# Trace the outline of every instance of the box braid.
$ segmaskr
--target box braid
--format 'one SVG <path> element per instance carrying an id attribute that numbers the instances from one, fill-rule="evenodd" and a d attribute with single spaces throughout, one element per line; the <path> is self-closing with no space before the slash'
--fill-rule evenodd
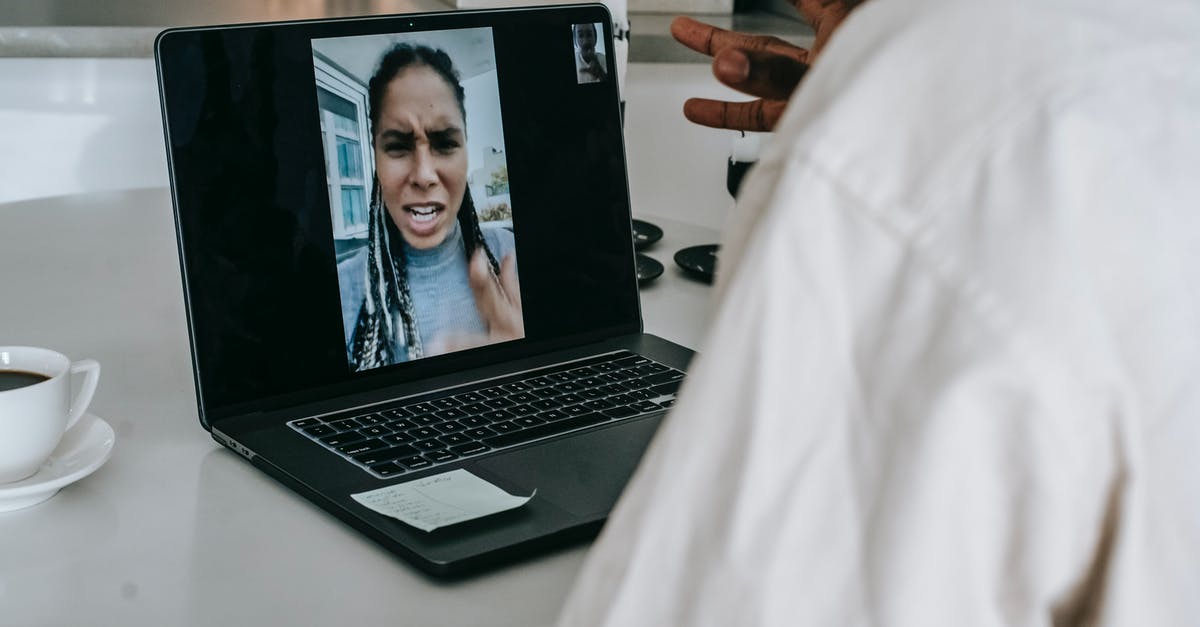
<path id="1" fill-rule="evenodd" d="M 377 175 L 373 179 L 369 212 L 368 255 L 366 271 L 367 288 L 356 324 L 352 349 L 353 368 L 359 371 L 422 357 L 423 349 L 407 278 L 407 268 L 402 236 L 388 216 Z M 465 94 L 451 60 L 444 51 L 424 46 L 397 44 L 381 58 L 379 67 L 369 82 L 369 116 L 371 123 L 372 141 L 386 87 L 406 67 L 417 64 L 432 68 L 452 88 L 465 123 Z M 499 276 L 499 264 L 483 236 L 470 192 L 468 187 L 457 215 L 468 263 L 474 251 L 481 246 L 484 251 L 494 275 Z M 392 311 L 399 311 L 407 353 L 403 356 L 393 354 L 393 344 L 389 339 L 397 336 Z"/>

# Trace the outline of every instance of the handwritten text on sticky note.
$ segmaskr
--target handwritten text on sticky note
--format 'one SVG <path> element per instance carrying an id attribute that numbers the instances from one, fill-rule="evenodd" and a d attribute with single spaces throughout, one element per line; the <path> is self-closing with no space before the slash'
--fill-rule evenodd
<path id="1" fill-rule="evenodd" d="M 534 495 L 520 497 L 511 495 L 492 484 L 463 469 L 456 470 L 370 491 L 351 495 L 353 499 L 376 512 L 392 517 L 427 532 L 443 527 L 524 506 Z"/>

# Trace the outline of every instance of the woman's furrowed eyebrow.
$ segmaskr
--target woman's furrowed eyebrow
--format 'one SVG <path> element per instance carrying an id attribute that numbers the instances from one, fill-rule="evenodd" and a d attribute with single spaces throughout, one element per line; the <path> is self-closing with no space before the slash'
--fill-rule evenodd
<path id="1" fill-rule="evenodd" d="M 452 126 L 445 129 L 434 131 L 429 131 L 427 134 L 431 140 L 448 141 L 456 141 L 460 140 L 462 133 L 461 129 Z"/>
<path id="2" fill-rule="evenodd" d="M 385 141 L 394 141 L 413 142 L 415 138 L 415 134 L 411 132 L 404 132 L 393 129 L 388 129 L 381 133 L 380 138 Z"/>

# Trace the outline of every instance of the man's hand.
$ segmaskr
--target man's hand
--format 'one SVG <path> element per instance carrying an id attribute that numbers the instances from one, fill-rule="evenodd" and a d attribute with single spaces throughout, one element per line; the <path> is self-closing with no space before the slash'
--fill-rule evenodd
<path id="1" fill-rule="evenodd" d="M 687 47 L 713 57 L 713 75 L 725 85 L 758 98 L 748 102 L 729 102 L 697 98 L 689 99 L 684 106 L 685 117 L 696 123 L 712 127 L 751 131 L 769 131 L 773 129 L 793 92 L 810 64 L 858 0 L 795 0 L 795 5 L 816 32 L 815 43 L 810 51 L 773 36 L 753 35 L 724 30 L 686 17 L 678 17 L 671 24 L 672 35 Z"/>
<path id="2" fill-rule="evenodd" d="M 606 70 L 604 66 L 600 64 L 598 57 L 597 58 L 594 54 L 590 60 L 585 59 L 587 66 L 583 68 L 583 72 L 591 76 L 597 81 L 605 79 L 606 74 Z"/>

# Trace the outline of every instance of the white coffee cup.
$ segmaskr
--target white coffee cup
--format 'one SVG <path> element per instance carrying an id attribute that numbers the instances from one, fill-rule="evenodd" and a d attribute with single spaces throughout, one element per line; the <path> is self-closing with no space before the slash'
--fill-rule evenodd
<path id="1" fill-rule="evenodd" d="M 0 484 L 19 481 L 35 474 L 52 453 L 65 433 L 81 418 L 90 403 L 98 382 L 100 366 L 95 360 L 85 359 L 73 362 L 63 354 L 43 348 L 14 346 L 0 347 Z M 72 401 L 72 378 L 81 373 L 86 374 L 79 392 Z"/>

